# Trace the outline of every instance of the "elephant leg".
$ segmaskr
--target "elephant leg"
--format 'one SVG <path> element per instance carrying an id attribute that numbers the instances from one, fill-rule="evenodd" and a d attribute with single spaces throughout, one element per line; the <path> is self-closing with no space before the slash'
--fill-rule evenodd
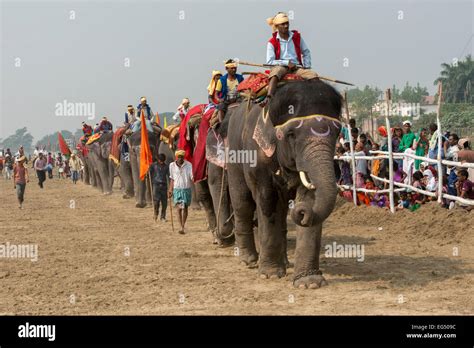
<path id="1" fill-rule="evenodd" d="M 134 191 L 132 175 L 131 169 L 130 162 L 123 159 L 122 160 L 119 167 L 119 171 L 122 182 L 123 180 L 124 188 L 124 193 L 123 198 L 127 199 L 130 198 L 134 197 Z"/>
<path id="2" fill-rule="evenodd" d="M 192 199 L 190 208 L 193 210 L 201 210 L 201 206 L 199 200 L 197 199 L 197 195 L 195 185 L 194 183 L 191 188 L 192 190 Z"/>
<path id="3" fill-rule="evenodd" d="M 203 206 L 206 214 L 206 218 L 208 226 L 208 230 L 212 232 L 214 236 L 217 224 L 216 221 L 216 217 L 212 201 L 212 197 L 211 197 L 207 180 L 204 180 L 194 184 L 196 195 L 196 201 L 200 202 Z"/>
<path id="4" fill-rule="evenodd" d="M 286 275 L 286 265 L 284 256 L 286 253 L 284 238 L 282 231 L 282 227 L 284 224 L 283 219 L 286 219 L 286 210 L 282 201 L 278 198 L 274 210 L 270 211 L 265 211 L 265 203 L 261 198 L 257 204 L 258 228 L 258 236 L 260 248 L 259 259 L 259 273 L 262 278 L 280 278 Z"/>
<path id="5" fill-rule="evenodd" d="M 243 174 L 240 170 L 229 164 L 228 174 L 230 194 L 232 205 L 234 211 L 235 237 L 239 251 L 240 260 L 246 264 L 249 268 L 253 268 L 257 266 L 258 255 L 256 248 L 253 230 L 254 224 L 255 203 L 252 197 L 252 195 L 245 182 Z"/>
<path id="6" fill-rule="evenodd" d="M 328 285 L 319 268 L 319 262 L 321 243 L 322 223 L 317 223 L 316 225 L 309 227 L 304 227 L 297 225 L 296 230 L 296 234 L 297 238 L 296 242 L 295 259 L 295 268 L 293 284 L 295 287 L 302 288 L 318 288 L 324 285 Z"/>

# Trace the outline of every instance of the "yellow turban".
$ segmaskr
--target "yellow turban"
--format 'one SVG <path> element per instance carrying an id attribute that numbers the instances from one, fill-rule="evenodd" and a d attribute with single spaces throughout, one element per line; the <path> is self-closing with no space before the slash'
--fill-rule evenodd
<path id="1" fill-rule="evenodd" d="M 175 153 L 175 157 L 177 158 L 181 156 L 185 157 L 183 156 L 185 156 L 185 151 L 183 150 L 177 150 Z"/>
<path id="2" fill-rule="evenodd" d="M 277 31 L 276 25 L 282 24 L 288 22 L 289 22 L 289 20 L 288 15 L 282 12 L 280 12 L 275 16 L 267 19 L 267 24 L 271 26 L 273 31 Z"/>
<path id="3" fill-rule="evenodd" d="M 227 61 L 224 61 L 225 67 L 226 68 L 237 68 L 237 62 L 234 61 L 227 63 Z"/>
<path id="4" fill-rule="evenodd" d="M 208 92 L 209 95 L 213 95 L 217 84 L 217 81 L 214 80 L 215 76 L 219 75 L 223 75 L 222 74 L 221 72 L 217 70 L 213 70 L 212 75 L 212 77 L 207 88 Z"/>
<path id="5" fill-rule="evenodd" d="M 147 101 L 146 97 L 141 97 L 140 101 Z"/>

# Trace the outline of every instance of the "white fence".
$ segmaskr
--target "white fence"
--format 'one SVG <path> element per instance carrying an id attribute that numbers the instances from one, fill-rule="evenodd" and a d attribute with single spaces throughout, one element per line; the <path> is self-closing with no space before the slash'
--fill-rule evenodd
<path id="1" fill-rule="evenodd" d="M 351 162 L 352 172 L 352 185 L 338 185 L 339 189 L 352 190 L 353 202 L 357 206 L 357 192 L 370 193 L 389 193 L 390 212 L 395 213 L 394 193 L 407 190 L 418 192 L 424 195 L 437 198 L 438 202 L 441 203 L 443 198 L 461 203 L 461 204 L 474 206 L 474 200 L 453 196 L 443 192 L 443 165 L 454 166 L 460 168 L 474 168 L 474 163 L 463 163 L 450 161 L 442 159 L 442 134 L 439 114 L 442 97 L 439 98 L 438 105 L 437 122 L 438 130 L 438 148 L 437 159 L 428 158 L 408 153 L 394 153 L 392 147 L 392 136 L 389 118 L 390 110 L 390 90 L 387 90 L 386 95 L 387 109 L 386 122 L 388 151 L 370 151 L 371 154 L 376 154 L 376 156 L 355 156 L 347 105 L 347 95 L 345 94 L 344 102 L 345 100 L 346 117 L 350 147 L 350 156 L 335 156 L 334 160 L 343 160 Z M 402 160 L 415 159 L 429 163 L 436 164 L 438 173 L 438 183 L 437 192 L 433 192 L 422 190 L 411 185 L 411 177 L 412 173 L 408 173 L 408 184 L 395 182 L 393 176 L 393 159 L 404 159 Z M 356 169 L 356 160 L 374 160 L 377 159 L 389 159 L 389 179 L 381 178 L 372 174 L 371 177 L 376 180 L 389 184 L 389 188 L 382 190 L 374 190 L 356 187 L 356 180 L 357 176 Z M 442 84 L 438 85 L 438 95 L 442 96 Z"/>

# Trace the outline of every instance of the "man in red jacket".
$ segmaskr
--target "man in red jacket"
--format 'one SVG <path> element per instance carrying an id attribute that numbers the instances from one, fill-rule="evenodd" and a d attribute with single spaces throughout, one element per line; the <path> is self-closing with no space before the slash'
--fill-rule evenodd
<path id="1" fill-rule="evenodd" d="M 273 33 L 267 44 L 267 60 L 266 64 L 275 65 L 270 71 L 268 92 L 266 98 L 259 104 L 264 107 L 272 97 L 278 83 L 288 72 L 294 73 L 300 76 L 304 79 L 309 79 L 318 78 L 318 74 L 311 70 L 311 54 L 309 49 L 298 31 L 295 30 L 289 31 L 289 17 L 284 13 L 280 12 L 274 17 L 267 19 L 267 23 L 272 27 Z"/>

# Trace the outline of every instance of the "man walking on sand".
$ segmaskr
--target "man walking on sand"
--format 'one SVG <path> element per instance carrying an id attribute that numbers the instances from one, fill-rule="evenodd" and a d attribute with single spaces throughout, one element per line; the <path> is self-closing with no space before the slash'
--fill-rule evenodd
<path id="1" fill-rule="evenodd" d="M 78 180 L 79 176 L 79 172 L 82 166 L 82 162 L 80 158 L 76 156 L 76 154 L 74 151 L 71 155 L 71 157 L 69 160 L 69 166 L 71 171 L 71 175 L 73 183 L 76 184 Z"/>
<path id="2" fill-rule="evenodd" d="M 17 158 L 15 163 L 13 167 L 13 174 L 14 188 L 16 189 L 19 206 L 19 209 L 23 209 L 22 205 L 24 200 L 24 195 L 26 184 L 29 180 L 28 172 L 26 166 L 24 165 L 26 160 L 25 156 L 20 156 L 22 157 Z"/>
<path id="3" fill-rule="evenodd" d="M 47 161 L 43 153 L 41 152 L 40 151 L 39 155 L 34 164 L 34 168 L 36 171 L 38 179 L 38 184 L 42 190 L 43 187 L 43 183 L 46 179 L 46 171 Z"/>
<path id="4" fill-rule="evenodd" d="M 184 150 L 175 151 L 176 161 L 171 163 L 169 168 L 170 176 L 170 187 L 168 195 L 173 198 L 173 203 L 178 209 L 178 215 L 181 228 L 179 231 L 180 235 L 185 233 L 184 229 L 188 214 L 188 208 L 191 202 L 191 187 L 193 178 L 192 171 L 192 164 L 184 159 L 185 154 Z"/>

